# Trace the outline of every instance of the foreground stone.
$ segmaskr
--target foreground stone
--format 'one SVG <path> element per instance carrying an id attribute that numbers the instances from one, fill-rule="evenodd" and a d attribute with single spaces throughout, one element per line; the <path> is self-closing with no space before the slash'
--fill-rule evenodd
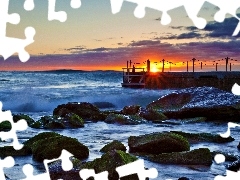
<path id="1" fill-rule="evenodd" d="M 94 169 L 96 174 L 104 171 L 108 171 L 109 174 L 108 179 L 114 180 L 118 180 L 119 178 L 119 176 L 115 169 L 120 166 L 136 161 L 137 159 L 136 157 L 122 151 L 118 150 L 112 150 L 114 151 L 110 151 L 105 154 L 100 158 L 95 159 L 94 161 L 85 163 L 82 167 L 81 165 L 81 169 Z M 131 175 L 129 176 L 127 176 L 120 179 L 122 180 L 138 180 L 138 176 L 136 175 Z"/>
<path id="2" fill-rule="evenodd" d="M 172 164 L 191 165 L 211 165 L 212 163 L 212 156 L 210 150 L 207 148 L 201 148 L 186 152 L 182 152 L 164 153 L 156 155 L 150 155 L 146 156 L 147 159 L 151 161 L 163 164 Z"/>
<path id="3" fill-rule="evenodd" d="M 125 152 L 127 150 L 126 147 L 119 141 L 115 140 L 110 143 L 104 146 L 100 151 L 100 152 L 104 152 L 104 153 L 108 152 L 112 150 L 120 150 Z"/>
<path id="4" fill-rule="evenodd" d="M 190 150 L 190 146 L 188 141 L 183 136 L 173 133 L 152 133 L 154 134 L 149 134 L 138 136 L 130 136 L 128 139 L 129 151 L 132 152 L 139 152 L 143 153 L 152 154 L 169 153 L 174 152 L 188 151 Z"/>
<path id="5" fill-rule="evenodd" d="M 162 97 L 155 101 L 151 103 L 147 106 L 147 109 L 154 109 L 165 114 L 169 118 L 179 119 L 199 117 L 206 117 L 208 122 L 213 120 L 229 122 L 230 121 L 234 121 L 239 122 L 240 120 L 238 117 L 240 116 L 239 104 L 240 100 L 238 97 L 230 93 L 220 90 L 216 88 L 208 87 L 197 87 L 199 88 L 193 87 L 195 88 L 188 88 L 177 91 Z"/>
<path id="6" fill-rule="evenodd" d="M 26 147 L 31 149 L 33 155 L 33 159 L 37 161 L 41 162 L 45 159 L 52 159 L 57 158 L 60 156 L 62 149 L 64 149 L 68 151 L 74 155 L 77 158 L 81 160 L 87 158 L 89 155 L 89 151 L 87 147 L 80 143 L 77 139 L 64 136 L 61 135 L 57 133 L 51 132 L 45 132 L 37 135 L 31 138 L 27 141 L 24 143 Z"/>
<path id="7" fill-rule="evenodd" d="M 121 112 L 123 113 L 121 114 L 128 115 L 134 115 L 139 113 L 140 111 L 141 106 L 137 105 L 132 105 L 130 106 L 125 106 Z"/>
<path id="8" fill-rule="evenodd" d="M 234 141 L 234 137 L 233 139 L 230 135 L 228 138 L 224 138 L 219 135 L 220 134 L 203 133 L 188 133 L 180 131 L 170 131 L 170 132 L 181 135 L 182 136 L 187 139 L 190 143 L 205 142 L 223 143 L 231 142 Z"/>
<path id="9" fill-rule="evenodd" d="M 139 115 L 149 121 L 157 122 L 160 121 L 168 119 L 168 117 L 162 113 L 157 111 L 157 110 L 151 108 L 147 108 L 149 109 L 142 110 Z"/>
<path id="10" fill-rule="evenodd" d="M 54 109 L 53 114 L 54 115 L 62 117 L 66 117 L 69 113 L 73 113 L 77 115 L 85 120 L 90 120 L 94 121 L 103 120 L 105 119 L 105 117 L 96 106 L 90 103 L 86 102 L 83 102 L 79 103 L 70 103 L 59 105 Z"/>

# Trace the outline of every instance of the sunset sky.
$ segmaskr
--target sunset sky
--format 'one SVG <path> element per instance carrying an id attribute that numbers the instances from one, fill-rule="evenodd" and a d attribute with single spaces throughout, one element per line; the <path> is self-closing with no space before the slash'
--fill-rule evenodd
<path id="1" fill-rule="evenodd" d="M 194 56 L 197 60 L 195 70 L 201 71 L 199 63 L 203 62 L 203 70 L 214 70 L 215 66 L 213 61 L 221 60 L 218 65 L 218 70 L 224 70 L 225 68 L 223 59 L 228 56 L 233 60 L 232 70 L 240 70 L 240 34 L 235 37 L 231 37 L 234 30 L 238 23 L 237 19 L 229 15 L 222 24 L 214 21 L 213 15 L 218 11 L 218 8 L 210 4 L 206 3 L 199 13 L 199 16 L 208 20 L 208 24 L 205 29 L 201 30 L 197 29 L 188 17 L 184 7 L 180 7 L 169 12 L 173 22 L 166 26 L 161 25 L 160 20 L 162 12 L 150 9 L 146 9 L 146 16 L 141 19 L 136 18 L 133 14 L 136 4 L 124 2 L 120 13 L 112 14 L 111 9 L 110 0 L 82 0 L 82 6 L 78 9 L 72 9 L 70 5 L 70 0 L 57 0 L 56 7 L 58 11 L 66 11 L 68 18 L 66 22 L 62 23 L 58 21 L 48 21 L 47 16 L 47 0 L 35 1 L 35 10 L 28 12 L 23 9 L 24 0 L 10 0 L 9 13 L 18 13 L 21 17 L 21 22 L 17 25 L 7 24 L 7 36 L 25 39 L 24 30 L 28 25 L 34 27 L 36 31 L 35 42 L 25 49 L 31 54 L 30 60 L 25 63 L 20 62 L 17 56 L 11 57 L 4 61 L 2 56 L 0 62 L 0 70 L 41 70 L 64 69 L 99 70 L 119 70 L 126 65 L 126 61 L 131 59 L 135 63 L 141 63 L 138 66 L 142 67 L 145 60 L 150 59 L 151 62 L 159 62 L 151 65 L 161 70 L 161 65 L 160 61 L 163 59 L 177 64 L 172 66 L 172 71 L 186 71 L 186 61 L 190 61 Z M 165 66 L 169 71 L 169 63 Z M 240 18 L 240 8 L 237 12 Z"/>

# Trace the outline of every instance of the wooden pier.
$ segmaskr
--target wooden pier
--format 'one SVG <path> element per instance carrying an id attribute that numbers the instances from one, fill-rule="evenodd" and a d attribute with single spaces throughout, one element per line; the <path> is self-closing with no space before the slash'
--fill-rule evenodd
<path id="1" fill-rule="evenodd" d="M 240 71 L 232 71 L 224 72 L 226 71 L 210 72 L 156 72 L 158 73 L 145 72 L 143 68 L 134 68 L 139 71 L 132 72 L 132 68 L 123 68 L 123 80 L 122 87 L 137 88 L 161 89 L 173 89 L 193 87 L 197 87 L 206 86 L 215 87 L 227 91 L 231 91 L 232 86 L 236 83 L 240 84 Z"/>

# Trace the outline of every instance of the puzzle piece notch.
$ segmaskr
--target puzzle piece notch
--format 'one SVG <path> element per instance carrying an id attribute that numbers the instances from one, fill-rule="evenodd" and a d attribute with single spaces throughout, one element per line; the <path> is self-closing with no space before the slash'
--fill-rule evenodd
<path id="1" fill-rule="evenodd" d="M 96 174 L 94 169 L 82 169 L 79 173 L 80 177 L 84 180 L 86 180 L 91 177 L 94 177 L 94 180 L 108 180 L 108 172 L 106 171 L 104 171 L 100 173 Z"/>
<path id="2" fill-rule="evenodd" d="M 122 5 L 124 1 L 132 2 L 137 4 L 137 6 L 134 12 L 134 15 L 139 18 L 141 18 L 145 16 L 145 8 L 147 7 L 156 10 L 162 11 L 163 14 L 161 19 L 161 23 L 162 25 L 166 25 L 170 23 L 171 22 L 171 18 L 167 12 L 178 7 L 184 6 L 189 18 L 193 21 L 194 24 L 197 28 L 202 29 L 206 26 L 207 22 L 204 18 L 198 17 L 198 14 L 203 5 L 206 1 L 206 0 L 198 0 L 193 3 L 191 1 L 187 0 L 167 0 L 169 1 L 161 0 L 150 0 L 146 1 L 142 0 L 111 0 L 112 13 L 114 14 L 118 13 L 121 9 Z M 236 11 L 237 9 L 240 5 L 240 0 L 231 0 L 231 2 L 224 0 L 226 1 L 212 0 L 207 0 L 210 3 L 214 5 L 219 7 L 220 9 L 215 15 L 215 20 L 222 23 L 227 13 L 232 15 L 238 19 L 239 21 L 239 19 L 236 15 Z M 233 34 L 233 35 L 237 35 L 240 29 L 240 25 L 238 25 Z"/>
<path id="3" fill-rule="evenodd" d="M 25 32 L 26 39 L 21 39 L 6 37 L 6 29 L 7 23 L 16 24 L 20 23 L 20 17 L 17 13 L 12 14 L 8 14 L 9 2 L 9 0 L 1 0 L 0 3 L 0 43 L 1 41 L 0 48 L 0 55 L 2 55 L 5 61 L 8 57 L 9 57 L 15 53 L 18 53 L 19 58 L 22 62 L 26 62 L 30 57 L 30 55 L 25 51 L 25 47 L 34 42 L 33 38 L 35 34 L 35 29 L 31 27 L 26 27 Z"/>
<path id="4" fill-rule="evenodd" d="M 4 168 L 10 168 L 14 166 L 15 162 L 13 158 L 14 157 L 9 156 L 7 157 L 2 160 L 0 158 L 0 178 L 1 180 L 5 180 L 5 175 L 3 169 Z"/>
<path id="5" fill-rule="evenodd" d="M 151 168 L 147 170 L 146 171 L 144 164 L 144 160 L 140 159 L 138 160 L 133 162 L 116 168 L 117 173 L 118 171 L 119 177 L 124 177 L 129 175 L 136 174 L 138 175 L 139 180 L 145 180 L 147 178 L 157 178 L 158 176 L 158 172 L 155 168 Z"/>
<path id="6" fill-rule="evenodd" d="M 25 0 L 24 4 L 24 8 L 26 11 L 30 11 L 34 9 L 35 5 L 34 4 L 34 0 Z"/>
<path id="7" fill-rule="evenodd" d="M 26 120 L 22 119 L 15 123 L 13 120 L 13 115 L 12 117 L 11 111 L 7 111 L 3 112 L 2 109 L 2 102 L 0 102 L 0 123 L 4 121 L 9 121 L 11 124 L 11 130 L 7 132 L 0 132 L 0 137 L 2 140 L 13 139 L 12 145 L 15 150 L 20 150 L 23 146 L 23 145 L 19 143 L 18 138 L 16 132 L 18 131 L 22 131 L 26 129 L 27 129 L 28 126 Z"/>
<path id="8" fill-rule="evenodd" d="M 220 136 L 224 138 L 228 138 L 229 137 L 231 132 L 230 131 L 231 128 L 240 127 L 240 124 L 232 123 L 233 122 L 228 122 L 228 128 L 226 132 L 225 133 L 221 133 Z"/>
<path id="9" fill-rule="evenodd" d="M 56 4 L 56 0 L 48 0 L 48 20 L 50 21 L 55 20 L 59 20 L 61 22 L 65 22 L 67 19 L 67 13 L 64 11 L 60 11 L 56 12 L 55 9 Z M 79 8 L 81 5 L 81 0 L 71 0 L 71 4 L 70 2 L 71 7 L 77 9 L 75 8 Z"/>
<path id="10" fill-rule="evenodd" d="M 33 166 L 29 164 L 24 165 L 22 169 L 24 174 L 26 175 L 26 178 L 21 180 L 51 180 L 50 177 L 49 169 L 48 168 L 48 164 L 55 161 L 60 160 L 62 161 L 62 167 L 64 171 L 68 171 L 72 169 L 73 167 L 73 165 L 70 159 L 70 158 L 74 155 L 63 149 L 59 158 L 54 159 L 50 160 L 46 160 L 46 158 L 43 163 L 46 170 L 46 172 L 41 174 L 35 175 L 33 175 Z"/>

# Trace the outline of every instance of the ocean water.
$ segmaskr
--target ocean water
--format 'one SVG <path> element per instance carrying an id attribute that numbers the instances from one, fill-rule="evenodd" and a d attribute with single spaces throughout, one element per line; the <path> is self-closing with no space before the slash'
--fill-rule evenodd
<path id="1" fill-rule="evenodd" d="M 0 101 L 2 101 L 4 110 L 11 110 L 13 114 L 22 113 L 30 115 L 33 119 L 37 120 L 44 115 L 51 115 L 53 110 L 57 105 L 70 102 L 88 102 L 92 103 L 101 102 L 108 102 L 114 105 L 111 109 L 119 110 L 128 105 L 138 104 L 144 106 L 164 95 L 176 90 L 159 90 L 137 89 L 121 88 L 122 76 L 122 72 L 110 71 L 95 71 L 91 72 L 81 71 L 49 71 L 47 72 L 0 72 Z M 164 124 L 155 124 L 125 125 L 123 129 L 121 125 L 107 124 L 102 121 L 97 123 L 87 123 L 84 128 L 77 129 L 57 130 L 53 130 L 61 134 L 76 138 L 81 142 L 89 147 L 90 151 L 89 161 L 101 156 L 100 149 L 106 144 L 114 140 L 118 140 L 122 142 L 127 146 L 127 140 L 129 136 L 145 134 L 155 132 L 160 132 L 173 130 L 177 130 L 187 132 L 199 132 L 222 133 L 226 132 L 227 128 L 227 124 L 209 123 L 183 124 L 174 125 Z M 145 160 L 145 165 L 149 168 L 153 167 L 157 168 L 159 175 L 157 179 L 177 179 L 183 176 L 194 179 L 204 179 L 209 180 L 220 174 L 225 174 L 225 164 L 219 164 L 213 163 L 210 167 L 202 166 L 163 165 L 150 162 Z M 35 170 L 34 173 L 37 174 L 46 172 L 43 165 L 32 160 L 30 156 L 25 157 L 15 157 L 15 167 L 3 170 L 10 179 L 16 179 L 26 178 L 22 171 L 22 166 L 27 163 L 33 164 Z M 192 144 L 191 149 L 203 147 L 208 147 L 211 151 L 216 150 L 222 150 L 236 154 L 240 153 L 235 149 L 240 140 L 239 135 L 239 129 L 232 129 L 232 135 L 236 140 L 230 143 L 223 144 L 207 143 Z M 18 132 L 18 139 L 22 142 L 37 134 L 47 130 L 41 130 L 29 128 L 26 131 Z M 11 141 L 0 144 L 1 146 L 8 145 Z M 101 109 L 109 109 L 109 107 L 103 105 Z"/>

